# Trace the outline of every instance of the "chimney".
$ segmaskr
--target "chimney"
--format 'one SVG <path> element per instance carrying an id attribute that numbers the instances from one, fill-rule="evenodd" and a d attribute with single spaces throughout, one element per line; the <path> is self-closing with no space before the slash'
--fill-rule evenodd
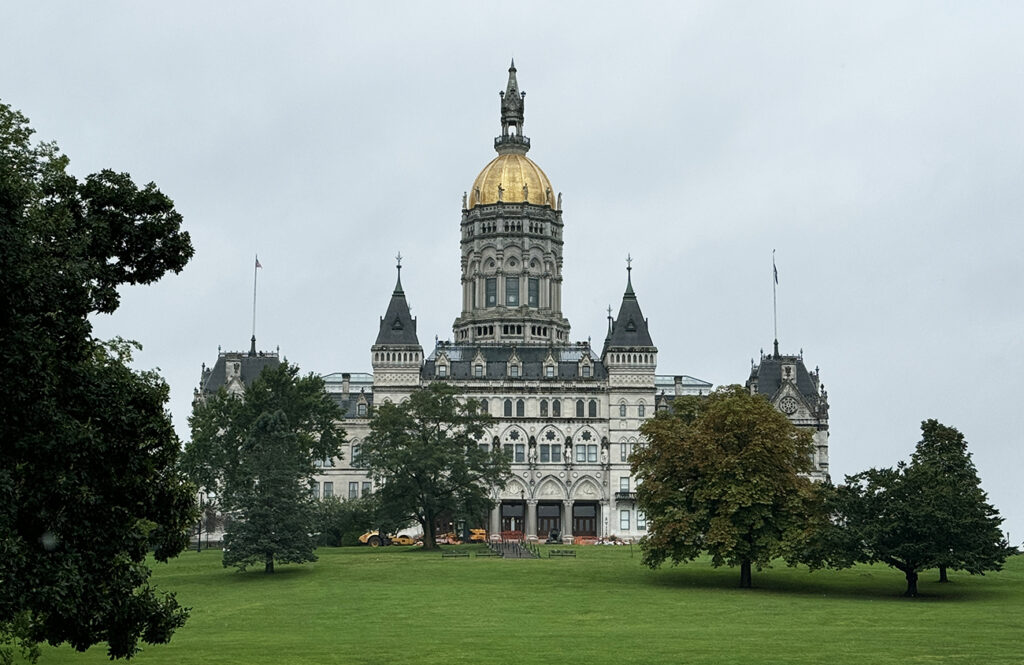
<path id="1" fill-rule="evenodd" d="M 349 373 L 342 373 L 342 393 L 347 395 L 350 391 L 350 378 L 351 378 Z"/>
<path id="2" fill-rule="evenodd" d="M 674 376 L 675 395 L 680 397 L 683 393 L 682 382 L 682 376 L 676 375 L 678 376 Z"/>

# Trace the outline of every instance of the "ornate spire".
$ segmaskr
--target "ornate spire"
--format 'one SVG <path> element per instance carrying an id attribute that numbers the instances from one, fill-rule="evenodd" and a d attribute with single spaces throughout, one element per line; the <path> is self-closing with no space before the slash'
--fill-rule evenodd
<path id="1" fill-rule="evenodd" d="M 402 257 L 400 251 L 396 256 L 397 280 L 394 293 L 395 295 L 404 294 L 404 292 L 401 283 L 401 263 Z"/>
<path id="2" fill-rule="evenodd" d="M 375 344 L 408 345 L 419 345 L 418 338 L 416 332 L 416 319 L 413 318 L 400 281 L 401 263 L 401 253 L 396 256 L 396 268 L 398 272 L 398 279 L 385 316 L 380 319 L 380 329 Z"/>
<path id="3" fill-rule="evenodd" d="M 530 144 L 529 139 L 523 135 L 524 113 L 525 92 L 520 92 L 516 76 L 516 69 L 513 58 L 509 70 L 509 75 L 506 90 L 498 93 L 501 99 L 501 114 L 502 134 L 495 139 L 495 149 L 501 154 L 512 152 L 524 154 L 529 150 Z"/>
<path id="4" fill-rule="evenodd" d="M 635 298 L 635 294 L 631 282 L 631 271 L 632 269 L 631 264 L 632 260 L 630 254 L 627 254 L 627 285 L 625 293 L 626 296 L 631 296 Z"/>

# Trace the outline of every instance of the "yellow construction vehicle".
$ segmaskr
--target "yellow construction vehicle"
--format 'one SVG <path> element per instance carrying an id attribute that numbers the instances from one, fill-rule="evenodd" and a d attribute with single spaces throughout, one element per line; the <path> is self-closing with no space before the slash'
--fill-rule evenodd
<path id="1" fill-rule="evenodd" d="M 393 545 L 411 546 L 416 544 L 417 540 L 405 534 L 395 535 L 381 535 L 378 530 L 366 532 L 359 537 L 359 542 L 374 547 Z"/>

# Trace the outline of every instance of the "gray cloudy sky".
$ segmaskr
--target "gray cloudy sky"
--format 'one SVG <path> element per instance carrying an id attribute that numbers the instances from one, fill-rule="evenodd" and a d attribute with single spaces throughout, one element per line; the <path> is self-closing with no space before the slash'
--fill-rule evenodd
<path id="1" fill-rule="evenodd" d="M 490 158 L 509 58 L 516 57 L 533 157 L 564 197 L 565 242 L 564 303 L 576 339 L 604 340 L 606 307 L 622 298 L 627 251 L 634 256 L 634 283 L 660 354 L 660 374 L 686 373 L 719 384 L 745 381 L 752 357 L 772 342 L 771 250 L 777 248 L 779 335 L 784 353 L 803 349 L 809 367 L 819 366 L 831 400 L 831 468 L 834 478 L 906 458 L 919 438 L 919 421 L 934 417 L 965 432 L 984 483 L 1016 543 L 1024 538 L 1022 414 L 1017 380 L 1024 375 L 1022 225 L 1024 158 L 1024 6 L 1019 3 L 515 3 L 430 3 L 14 2 L 0 17 L 0 98 L 29 116 L 39 138 L 58 141 L 79 177 L 108 166 L 156 184 L 175 201 L 196 246 L 196 257 L 181 275 L 124 292 L 120 311 L 96 321 L 96 334 L 141 340 L 140 368 L 159 367 L 172 386 L 172 413 L 182 438 L 201 364 L 214 362 L 218 349 L 248 348 L 254 253 L 261 257 L 257 341 L 313 372 L 370 371 L 369 350 L 393 286 L 395 252 L 405 255 L 403 278 L 425 348 L 449 336 L 460 305 L 458 232 L 462 194 Z"/>

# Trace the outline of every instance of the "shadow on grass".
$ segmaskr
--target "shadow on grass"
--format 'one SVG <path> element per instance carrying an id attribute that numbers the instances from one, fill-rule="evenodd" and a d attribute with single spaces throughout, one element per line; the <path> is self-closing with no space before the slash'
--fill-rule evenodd
<path id="1" fill-rule="evenodd" d="M 699 563 L 658 570 L 646 580 L 654 586 L 762 594 L 774 594 L 800 596 L 818 596 L 878 601 L 927 602 L 960 602 L 987 601 L 1007 593 L 995 584 L 979 585 L 965 575 L 958 581 L 942 584 L 927 577 L 932 571 L 926 571 L 918 581 L 919 596 L 911 598 L 903 596 L 906 586 L 905 578 L 902 573 L 877 566 L 856 568 L 838 571 L 830 570 L 809 571 L 805 568 L 790 568 L 782 565 L 753 573 L 753 589 L 739 588 L 739 568 L 722 567 L 717 569 Z"/>

